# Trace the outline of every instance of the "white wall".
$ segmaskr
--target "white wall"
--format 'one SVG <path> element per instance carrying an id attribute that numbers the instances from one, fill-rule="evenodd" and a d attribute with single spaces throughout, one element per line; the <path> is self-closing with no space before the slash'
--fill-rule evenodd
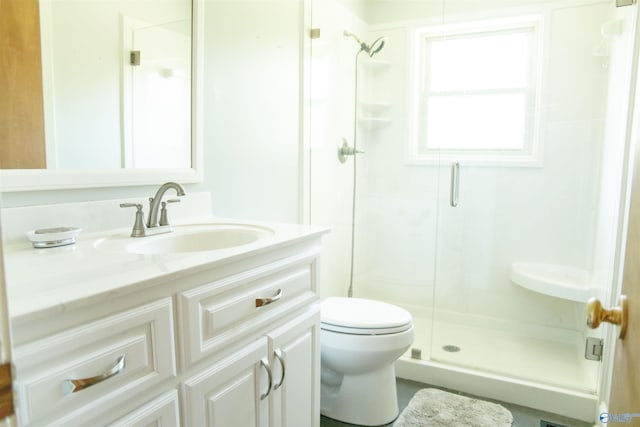
<path id="1" fill-rule="evenodd" d="M 456 16 L 465 16 L 485 14 L 489 11 L 493 13 L 505 13 L 510 14 L 512 10 L 520 11 L 524 8 L 535 7 L 546 4 L 557 3 L 557 0 L 440 0 L 396 0 L 392 1 L 386 0 L 365 0 L 368 6 L 363 15 L 367 23 L 374 25 L 392 22 L 410 21 L 427 17 L 435 18 L 446 22 Z"/>
<path id="2" fill-rule="evenodd" d="M 344 165 L 338 161 L 337 149 L 343 138 L 353 146 L 355 59 L 359 46 L 353 39 L 343 37 L 344 30 L 357 34 L 365 35 L 365 24 L 338 0 L 313 1 L 312 27 L 321 29 L 321 37 L 312 41 L 310 143 L 310 191 L 311 195 L 310 218 L 313 224 L 329 226 L 332 232 L 323 239 L 323 252 L 320 275 L 321 280 L 320 291 L 321 296 L 346 296 L 349 283 L 349 271 L 351 252 L 351 216 L 354 160 L 350 157 Z M 363 177 L 365 162 L 359 156 L 357 168 L 359 176 Z M 356 135 L 358 149 L 368 150 L 363 140 Z M 363 188 L 358 187 L 358 192 L 364 195 Z M 359 247 L 356 254 L 361 255 L 362 251 Z M 358 223 L 363 218 L 360 211 Z"/>
<path id="3" fill-rule="evenodd" d="M 299 165 L 301 133 L 301 71 L 302 2 L 294 0 L 260 1 L 210 0 L 206 2 L 205 31 L 205 160 L 205 185 L 212 193 L 214 212 L 223 216 L 293 222 L 298 222 L 300 174 Z"/>

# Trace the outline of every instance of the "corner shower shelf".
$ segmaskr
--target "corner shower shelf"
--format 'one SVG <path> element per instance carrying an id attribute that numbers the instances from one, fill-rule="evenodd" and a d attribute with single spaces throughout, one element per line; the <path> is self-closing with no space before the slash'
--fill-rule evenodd
<path id="1" fill-rule="evenodd" d="M 585 302 L 596 293 L 595 287 L 591 281 L 591 276 L 589 272 L 580 268 L 564 265 L 523 262 L 515 262 L 511 264 L 510 277 L 511 281 L 515 284 L 535 292 L 559 298 L 580 302 Z"/>
<path id="2" fill-rule="evenodd" d="M 388 124 L 392 121 L 388 118 L 366 117 L 360 117 L 359 120 L 360 123 L 363 127 L 365 129 L 371 130 L 379 128 Z"/>
<path id="3" fill-rule="evenodd" d="M 373 71 L 377 71 L 386 69 L 391 68 L 392 63 L 390 61 L 382 60 L 367 60 L 360 62 L 360 64 L 363 68 L 369 69 Z"/>
<path id="4" fill-rule="evenodd" d="M 360 102 L 360 108 L 365 114 L 373 116 L 377 116 L 387 112 L 391 106 L 389 103 L 377 102 Z"/>

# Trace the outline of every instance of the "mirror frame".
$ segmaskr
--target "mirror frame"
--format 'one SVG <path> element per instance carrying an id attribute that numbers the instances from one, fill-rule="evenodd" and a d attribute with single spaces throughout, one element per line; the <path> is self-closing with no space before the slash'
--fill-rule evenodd
<path id="1" fill-rule="evenodd" d="M 144 185 L 154 185 L 159 182 L 176 181 L 183 183 L 197 183 L 203 181 L 203 98 L 202 93 L 204 89 L 203 79 L 204 73 L 204 0 L 192 0 L 192 57 L 191 140 L 191 168 L 178 169 L 30 169 L 0 170 L 0 192 L 6 192 L 113 187 Z"/>

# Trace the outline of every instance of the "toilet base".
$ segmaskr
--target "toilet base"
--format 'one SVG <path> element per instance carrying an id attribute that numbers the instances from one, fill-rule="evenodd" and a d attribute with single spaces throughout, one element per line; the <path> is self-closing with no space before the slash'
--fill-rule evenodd
<path id="1" fill-rule="evenodd" d="M 399 413 L 397 398 L 395 372 L 393 363 L 381 369 L 368 373 L 357 375 L 345 375 L 339 385 L 335 385 L 335 375 L 329 382 L 322 382 L 321 389 L 321 415 L 347 423 L 365 426 L 377 426 L 387 424 L 396 419 Z M 328 373 L 323 371 L 323 375 Z"/>

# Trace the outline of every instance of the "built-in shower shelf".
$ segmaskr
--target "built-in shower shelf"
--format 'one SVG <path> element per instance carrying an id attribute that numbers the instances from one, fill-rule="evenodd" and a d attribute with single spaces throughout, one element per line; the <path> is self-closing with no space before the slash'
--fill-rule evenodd
<path id="1" fill-rule="evenodd" d="M 377 129 L 387 125 L 392 121 L 388 118 L 368 117 L 359 117 L 359 121 L 362 127 L 369 130 Z"/>
<path id="2" fill-rule="evenodd" d="M 390 61 L 382 60 L 364 60 L 360 62 L 360 64 L 363 69 L 367 69 L 373 71 L 378 71 L 385 70 L 391 68 L 392 63 Z"/>
<path id="3" fill-rule="evenodd" d="M 377 102 L 361 102 L 360 105 L 362 112 L 367 116 L 378 116 L 385 113 L 389 110 L 391 106 L 389 103 Z"/>
<path id="4" fill-rule="evenodd" d="M 572 301 L 585 302 L 590 298 L 596 295 L 596 290 L 591 278 L 591 274 L 586 270 L 576 267 L 564 265 L 524 262 L 515 262 L 511 264 L 510 278 L 513 283 L 530 290 L 543 294 Z"/>

